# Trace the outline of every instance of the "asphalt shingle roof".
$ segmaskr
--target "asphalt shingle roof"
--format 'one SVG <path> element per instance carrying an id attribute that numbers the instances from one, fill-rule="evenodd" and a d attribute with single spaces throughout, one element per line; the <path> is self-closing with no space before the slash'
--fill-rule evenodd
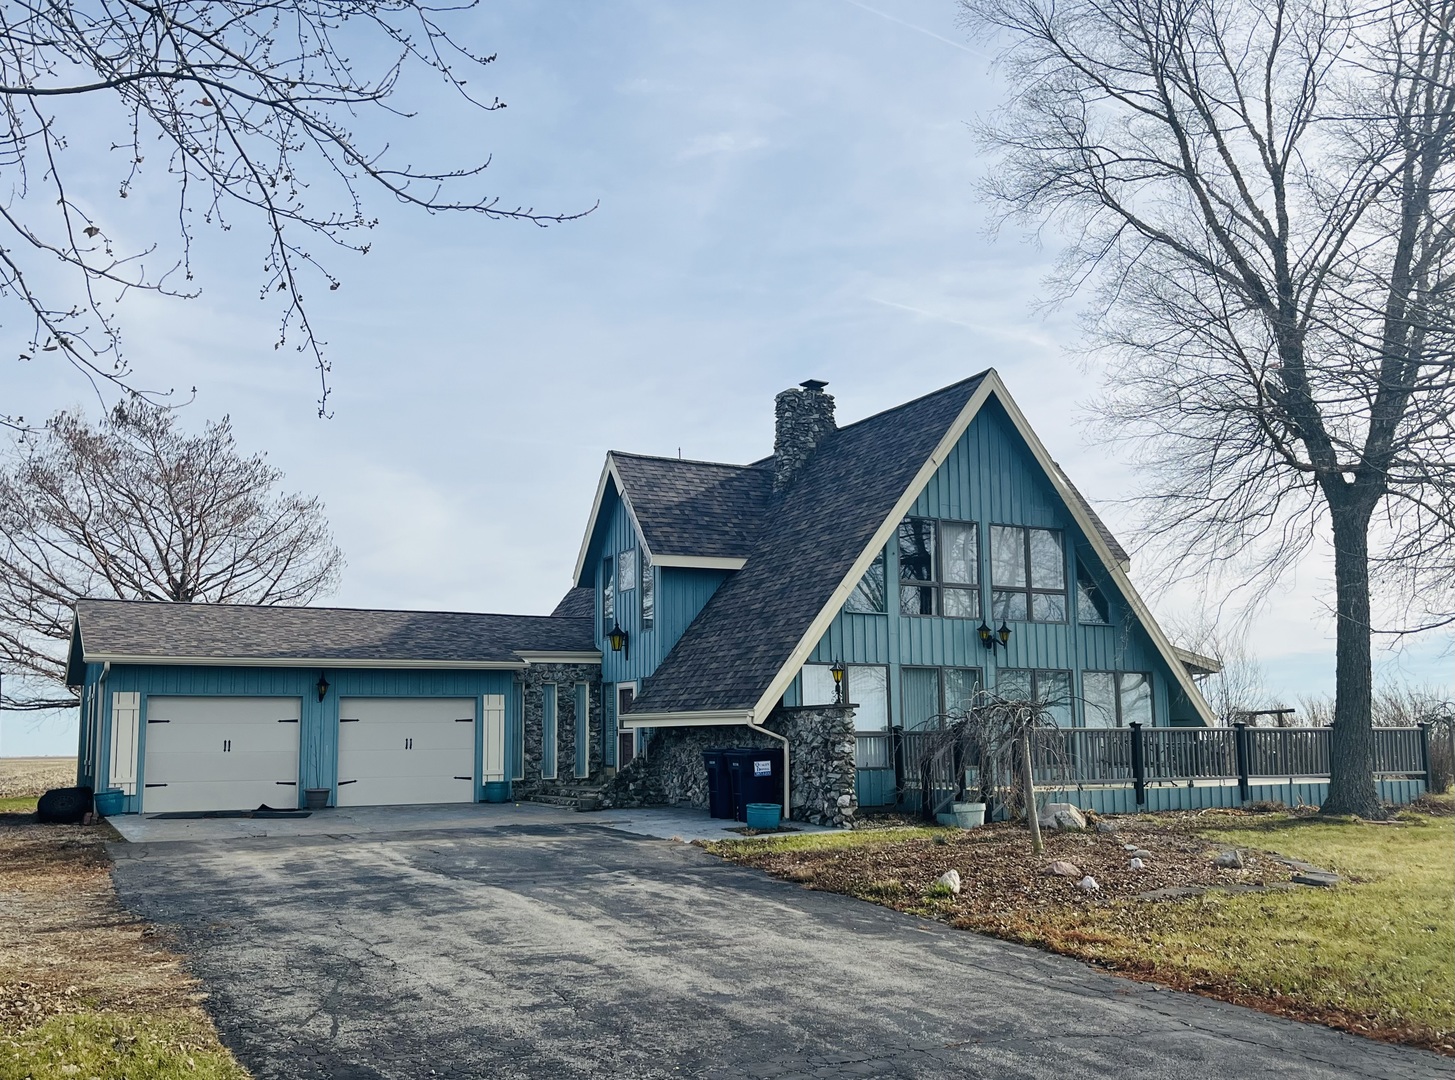
<path id="1" fill-rule="evenodd" d="M 593 619 L 595 612 L 595 590 L 593 586 L 572 587 L 560 600 L 550 615 L 555 618 L 580 618 Z"/>
<path id="2" fill-rule="evenodd" d="M 518 651 L 570 652 L 595 650 L 591 618 L 307 607 L 188 604 L 81 599 L 75 607 L 85 656 L 124 656 L 159 660 L 319 660 L 366 665 L 372 661 L 407 661 L 448 663 L 514 662 Z"/>
<path id="3" fill-rule="evenodd" d="M 720 587 L 636 698 L 632 713 L 748 709 L 754 706 L 876 531 L 978 387 L 983 376 L 979 375 L 834 432 L 822 441 L 792 484 L 765 506 L 773 527 L 763 530 L 744 566 Z"/>
<path id="4" fill-rule="evenodd" d="M 746 558 L 750 554 L 771 495 L 772 471 L 768 468 L 644 456 L 614 451 L 610 452 L 648 546 L 654 555 L 687 555 L 701 557 Z"/>

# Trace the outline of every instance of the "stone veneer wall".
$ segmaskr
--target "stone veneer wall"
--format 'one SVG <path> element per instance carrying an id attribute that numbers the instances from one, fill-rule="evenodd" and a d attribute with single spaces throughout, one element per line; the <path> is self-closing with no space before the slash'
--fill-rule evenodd
<path id="1" fill-rule="evenodd" d="M 591 664 L 532 664 L 520 675 L 523 687 L 524 755 L 524 778 L 514 782 L 514 793 L 528 793 L 537 789 L 544 783 L 569 784 L 599 781 L 603 769 L 602 744 L 603 723 L 600 672 L 599 666 Z M 553 781 L 542 781 L 544 684 L 557 684 L 557 778 Z M 578 779 L 575 775 L 575 740 L 576 726 L 575 687 L 578 682 L 586 682 L 588 689 L 589 711 L 588 736 L 590 778 Z"/>
<path id="2" fill-rule="evenodd" d="M 789 739 L 791 782 L 790 818 L 828 826 L 853 827 L 858 806 L 855 788 L 853 708 L 832 706 L 777 709 L 764 726 Z M 602 809 L 668 805 L 707 809 L 707 777 L 702 755 L 706 750 L 729 747 L 776 747 L 782 744 L 759 731 L 743 726 L 668 728 L 654 730 L 645 752 L 615 776 L 604 789 L 599 805 Z"/>

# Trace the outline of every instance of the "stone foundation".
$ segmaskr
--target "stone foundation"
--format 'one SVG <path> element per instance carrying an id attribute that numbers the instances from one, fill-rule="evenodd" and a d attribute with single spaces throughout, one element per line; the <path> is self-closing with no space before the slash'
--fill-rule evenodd
<path id="1" fill-rule="evenodd" d="M 855 789 L 853 707 L 819 706 L 776 710 L 764 727 L 788 738 L 791 775 L 790 816 L 793 820 L 838 827 L 852 827 L 858 809 Z M 774 748 L 783 744 L 758 730 L 742 726 L 655 729 L 647 742 L 644 752 L 606 784 L 599 804 L 602 809 L 656 806 L 674 806 L 707 809 L 707 777 L 702 755 L 707 750 L 731 747 Z"/>
<path id="2" fill-rule="evenodd" d="M 524 778 L 514 783 L 514 792 L 525 795 L 538 789 L 542 783 L 585 784 L 600 782 L 603 769 L 602 746 L 603 724 L 600 673 L 599 666 L 587 664 L 531 664 L 521 675 L 523 698 L 524 747 Z M 557 685 L 557 715 L 556 780 L 542 781 L 544 685 L 553 683 Z M 588 720 L 589 778 L 575 777 L 575 749 L 576 721 L 575 688 L 580 681 L 588 686 L 589 714 Z"/>

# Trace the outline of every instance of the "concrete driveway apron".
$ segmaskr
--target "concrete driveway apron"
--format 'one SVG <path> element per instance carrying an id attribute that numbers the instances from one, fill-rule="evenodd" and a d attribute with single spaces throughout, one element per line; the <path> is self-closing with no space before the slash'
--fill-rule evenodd
<path id="1" fill-rule="evenodd" d="M 721 862 L 692 847 L 592 826 L 536 824 L 487 831 L 115 845 L 115 877 L 123 903 L 149 920 L 175 927 L 225 1041 L 259 1080 L 581 1077 L 680 1077 L 1153 1078 L 1455 1078 L 1453 1062 L 1102 974 L 1071 960 L 961 932 L 836 895 L 817 893 Z"/>

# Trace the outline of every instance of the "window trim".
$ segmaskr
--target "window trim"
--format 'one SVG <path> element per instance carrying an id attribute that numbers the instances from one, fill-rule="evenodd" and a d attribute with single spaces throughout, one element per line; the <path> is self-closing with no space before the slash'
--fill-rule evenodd
<path id="1" fill-rule="evenodd" d="M 1070 607 L 1071 599 L 1066 564 L 1065 528 L 1001 522 L 989 522 L 987 530 L 990 579 L 987 585 L 990 601 L 990 611 L 994 612 L 994 595 L 998 592 L 1022 594 L 1026 597 L 1026 619 L 1003 619 L 1007 622 L 1031 622 L 1046 625 L 1069 625 L 1071 621 Z M 996 528 L 1015 529 L 1022 533 L 1026 575 L 1026 584 L 1022 587 L 996 585 L 994 579 L 994 559 L 990 549 L 994 545 L 993 532 Z M 1060 590 L 1036 588 L 1032 584 L 1030 535 L 1033 530 L 1053 533 L 1060 537 L 1063 585 Z M 1034 618 L 1034 599 L 1035 595 L 1059 596 L 1062 600 L 1063 617 L 1056 620 Z"/>

